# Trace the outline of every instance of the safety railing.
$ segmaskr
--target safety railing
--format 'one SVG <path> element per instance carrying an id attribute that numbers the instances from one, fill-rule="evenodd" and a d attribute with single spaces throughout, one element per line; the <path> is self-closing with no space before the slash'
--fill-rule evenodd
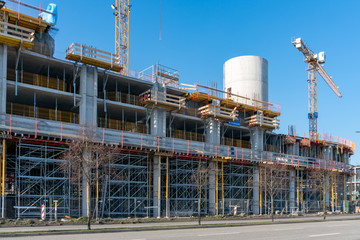
<path id="1" fill-rule="evenodd" d="M 121 92 L 106 91 L 106 99 L 112 101 L 118 102 L 121 103 L 125 103 L 140 106 L 142 106 L 141 101 L 141 97 L 136 95 L 128 94 Z M 103 99 L 104 99 L 104 92 L 102 91 L 101 90 L 98 94 L 98 98 Z"/>
<path id="2" fill-rule="evenodd" d="M 259 110 L 272 112 L 271 115 L 275 117 L 280 115 L 280 104 L 275 104 L 246 96 L 242 96 L 228 91 L 225 91 L 209 86 L 202 85 L 198 83 L 194 85 L 186 84 L 180 84 L 180 89 L 188 90 L 193 93 L 188 95 L 195 100 L 199 94 L 204 94 L 208 96 L 210 101 L 211 97 L 212 98 L 221 100 L 221 104 L 228 107 L 247 108 L 253 108 Z M 220 97 L 223 96 L 223 98 Z"/>
<path id="3" fill-rule="evenodd" d="M 122 66 L 120 66 L 119 61 L 115 54 L 114 54 L 91 47 L 76 43 L 72 43 L 69 47 L 65 52 L 65 58 L 69 60 L 78 61 L 87 64 L 99 67 L 106 69 L 109 69 L 114 71 L 119 72 L 122 70 Z"/>
<path id="4" fill-rule="evenodd" d="M 80 125 L 40 119 L 29 118 L 5 114 L 0 114 L 0 129 L 11 133 L 26 134 L 30 134 L 36 136 L 47 136 L 58 137 L 62 140 L 64 139 L 85 138 L 86 133 L 91 130 L 93 133 L 94 139 L 100 143 L 118 145 L 121 147 L 128 147 L 137 148 L 141 150 L 151 150 L 159 152 L 164 151 L 175 154 L 190 155 L 196 155 L 200 157 L 223 158 L 231 162 L 266 163 L 281 164 L 294 167 L 302 167 L 312 169 L 320 169 L 342 171 L 348 172 L 351 166 L 341 162 L 337 162 L 323 159 L 297 156 L 263 151 L 254 151 L 250 149 L 219 145 L 187 140 L 156 136 L 145 134 L 101 128 L 96 128 L 90 129 Z"/>
<path id="5" fill-rule="evenodd" d="M 33 118 L 37 118 L 47 120 L 52 120 L 64 122 L 75 123 L 79 123 L 79 114 L 74 112 L 65 111 L 39 107 L 36 107 L 28 105 L 20 104 L 9 102 L 7 102 L 7 113 L 9 114 L 27 117 Z"/>
<path id="6" fill-rule="evenodd" d="M 271 117 L 266 117 L 262 115 L 253 115 L 253 116 L 246 118 L 245 119 L 245 123 L 246 123 L 250 126 L 258 126 L 266 128 L 274 129 L 278 129 L 280 124 L 279 123 L 279 119 L 269 118 Z"/>
<path id="7" fill-rule="evenodd" d="M 198 110 L 202 117 L 202 118 L 213 117 L 220 120 L 234 121 L 237 119 L 238 111 L 235 109 L 231 109 L 213 105 L 209 104 L 199 108 Z"/>
<path id="8" fill-rule="evenodd" d="M 34 31 L 24 27 L 19 26 L 6 22 L 0 21 L 0 42 L 3 43 L 13 46 L 17 46 L 21 45 L 25 48 L 29 48 L 34 45 L 33 44 L 34 36 Z"/>
<path id="9" fill-rule="evenodd" d="M 73 92 L 73 85 L 60 78 L 54 78 L 52 77 L 39 74 L 32 73 L 24 71 L 19 71 L 18 76 L 18 81 L 22 83 L 48 88 L 56 90 L 69 92 Z M 8 68 L 7 71 L 7 80 L 14 81 L 16 81 L 16 74 L 15 69 Z M 77 92 L 78 94 L 80 91 L 78 87 Z"/>
<path id="10" fill-rule="evenodd" d="M 186 108 L 185 104 L 186 100 L 186 98 L 158 91 L 153 90 L 149 90 L 139 95 L 141 96 L 141 102 L 144 104 L 148 104 L 153 103 L 156 105 L 160 105 L 164 107 L 171 108 L 181 109 Z"/>
<path id="11" fill-rule="evenodd" d="M 337 147 L 350 149 L 353 152 L 355 150 L 355 146 L 354 142 L 351 141 L 342 137 L 335 136 L 330 134 L 326 134 L 316 133 L 315 134 L 311 133 L 309 135 L 313 137 L 306 137 L 306 133 L 300 141 L 300 145 L 305 146 L 310 146 L 312 142 L 320 144 L 336 146 Z"/>
<path id="12" fill-rule="evenodd" d="M 317 133 L 315 139 L 311 139 L 311 141 L 319 142 L 324 143 L 331 143 L 336 145 L 345 146 L 349 148 L 353 151 L 355 150 L 355 143 L 347 139 L 329 134 L 323 134 Z"/>

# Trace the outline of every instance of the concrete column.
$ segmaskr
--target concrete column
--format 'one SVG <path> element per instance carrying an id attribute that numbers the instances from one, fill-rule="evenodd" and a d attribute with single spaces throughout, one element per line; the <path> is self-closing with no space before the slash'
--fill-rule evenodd
<path id="1" fill-rule="evenodd" d="M 264 131 L 262 128 L 258 127 L 251 127 L 250 130 L 250 138 L 251 148 L 253 151 L 253 157 L 256 158 L 252 160 L 259 161 L 260 159 L 260 154 L 264 147 L 263 148 L 264 136 Z"/>
<path id="2" fill-rule="evenodd" d="M 300 154 L 300 149 L 299 142 L 298 142 L 294 144 L 289 144 L 287 147 L 287 154 L 297 156 L 301 155 Z"/>
<path id="3" fill-rule="evenodd" d="M 7 45 L 4 44 L 0 44 L 0 114 L 2 113 L 6 113 L 6 104 L 7 86 Z"/>
<path id="4" fill-rule="evenodd" d="M 209 144 L 210 148 L 209 147 L 210 152 L 215 152 L 215 145 L 220 145 L 220 133 L 221 123 L 212 118 L 208 118 L 206 121 L 205 128 L 205 135 L 206 143 Z M 208 198 L 209 206 L 209 216 L 213 216 L 217 214 L 216 203 L 216 171 L 215 162 L 216 161 L 212 160 L 209 163 L 209 200 Z M 221 102 L 214 100 L 213 105 L 219 106 Z"/>
<path id="5" fill-rule="evenodd" d="M 261 151 L 263 151 L 264 134 L 264 130 L 262 128 L 258 127 L 251 127 L 250 130 L 250 136 L 251 148 L 253 152 L 252 157 L 253 155 L 253 161 L 258 162 L 260 162 L 261 158 Z M 258 166 L 254 166 L 253 175 L 253 214 L 257 215 L 260 214 L 260 193 L 259 172 L 260 170 Z"/>
<path id="6" fill-rule="evenodd" d="M 334 152 L 333 151 L 333 147 L 329 147 L 329 160 L 333 161 Z"/>
<path id="7" fill-rule="evenodd" d="M 325 182 L 326 180 L 326 189 L 327 189 L 325 197 L 325 202 L 326 206 L 330 206 L 330 192 L 331 194 L 330 180 L 329 175 L 326 175 L 325 180 L 326 178 Z"/>
<path id="8" fill-rule="evenodd" d="M 97 127 L 97 107 L 98 85 L 98 76 L 96 68 L 87 66 L 88 65 L 83 65 L 80 74 L 80 92 L 81 96 L 80 105 L 79 112 L 80 110 L 80 119 L 79 123 L 91 128 Z M 88 211 L 87 196 L 87 179 L 83 177 L 82 188 L 82 200 L 81 198 L 82 206 L 82 216 L 87 216 Z"/>
<path id="9" fill-rule="evenodd" d="M 206 122 L 205 135 L 206 143 L 210 143 L 211 150 L 214 150 L 215 152 L 215 144 L 218 145 L 220 144 L 220 131 L 221 123 L 211 118 L 207 119 Z"/>
<path id="10" fill-rule="evenodd" d="M 153 217 L 157 218 L 161 217 L 161 189 L 159 189 L 159 181 L 161 184 L 161 168 L 158 163 L 161 163 L 161 156 L 154 156 L 153 167 Z M 150 122 L 150 134 L 154 136 L 166 137 L 166 113 L 165 109 L 156 107 L 151 111 Z M 162 92 L 166 93 L 166 88 L 162 86 L 158 83 L 154 83 L 152 90 L 155 91 L 151 94 L 156 94 L 155 92 Z"/>
<path id="11" fill-rule="evenodd" d="M 322 159 L 329 160 L 330 158 L 329 152 L 329 148 L 325 146 L 322 148 Z"/>
<path id="12" fill-rule="evenodd" d="M 343 159 L 345 160 L 343 160 L 345 167 L 349 165 L 350 163 L 350 158 L 348 153 L 344 153 L 343 155 Z"/>
<path id="13" fill-rule="evenodd" d="M 289 192 L 290 208 L 290 212 L 293 212 L 295 210 L 296 202 L 295 198 L 296 186 L 295 188 L 296 182 L 296 174 L 295 170 L 291 169 L 290 170 L 290 188 Z"/>
<path id="14" fill-rule="evenodd" d="M 260 172 L 259 167 L 255 166 L 254 165 L 253 174 L 253 214 L 255 215 L 259 215 L 260 213 L 260 195 L 259 182 L 259 178 Z"/>
<path id="15" fill-rule="evenodd" d="M 98 74 L 96 68 L 87 66 L 88 65 L 83 65 L 80 74 L 80 92 L 81 96 L 80 107 L 80 124 L 84 124 L 89 127 L 97 127 L 97 107 L 98 85 Z"/>
<path id="16" fill-rule="evenodd" d="M 164 109 L 155 107 L 152 111 L 150 118 L 150 133 L 155 136 L 166 137 L 166 112 Z M 162 87 L 159 83 L 155 83 L 152 89 L 153 91 L 162 92 L 166 93 L 166 88 Z"/>
<path id="17" fill-rule="evenodd" d="M 159 182 L 161 178 L 161 166 L 160 168 L 161 160 L 161 156 L 154 156 L 153 167 L 153 208 L 153 217 L 155 218 L 157 218 L 161 217 L 161 188 L 159 188 Z"/>
<path id="18" fill-rule="evenodd" d="M 81 216 L 86 217 L 88 216 L 88 212 L 87 199 L 87 180 L 85 176 L 83 176 L 82 183 L 82 187 L 81 185 L 82 190 L 81 207 L 82 205 L 81 212 Z"/>
<path id="19" fill-rule="evenodd" d="M 210 168 L 209 175 L 209 200 L 208 198 L 209 204 L 209 215 L 212 216 L 216 215 L 216 173 L 215 162 L 213 161 L 212 160 L 209 164 L 209 170 Z"/>

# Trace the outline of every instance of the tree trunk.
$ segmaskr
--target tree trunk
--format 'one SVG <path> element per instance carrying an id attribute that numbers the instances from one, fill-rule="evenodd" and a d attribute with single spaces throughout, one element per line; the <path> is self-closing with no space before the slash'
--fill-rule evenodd
<path id="1" fill-rule="evenodd" d="M 271 217 L 273 223 L 274 221 L 274 214 L 273 199 L 273 195 L 271 195 Z"/>
<path id="2" fill-rule="evenodd" d="M 91 217 L 90 208 L 91 210 L 90 206 L 91 202 L 90 195 L 90 188 L 89 184 L 90 185 L 88 181 L 87 186 L 87 210 L 88 220 L 87 227 L 88 225 L 88 230 L 91 230 Z"/>
<path id="3" fill-rule="evenodd" d="M 201 187 L 201 182 L 200 184 L 199 191 L 198 206 L 198 224 L 201 225 L 201 192 L 202 188 Z"/>
<path id="4" fill-rule="evenodd" d="M 327 187 L 326 178 L 324 179 L 323 188 L 323 212 L 324 210 L 323 220 L 326 220 L 326 216 L 327 212 L 326 207 L 326 197 Z"/>

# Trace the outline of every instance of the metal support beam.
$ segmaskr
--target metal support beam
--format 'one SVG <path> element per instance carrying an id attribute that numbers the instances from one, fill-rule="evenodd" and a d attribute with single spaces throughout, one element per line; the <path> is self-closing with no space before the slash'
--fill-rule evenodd
<path id="1" fill-rule="evenodd" d="M 6 113 L 6 108 L 7 90 L 7 45 L 3 44 L 0 44 L 0 113 Z"/>

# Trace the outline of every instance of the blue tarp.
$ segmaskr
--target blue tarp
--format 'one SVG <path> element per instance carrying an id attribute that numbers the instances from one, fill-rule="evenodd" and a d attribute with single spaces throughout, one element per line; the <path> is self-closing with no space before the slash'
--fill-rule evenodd
<path id="1" fill-rule="evenodd" d="M 41 18 L 48 23 L 54 25 L 56 25 L 57 21 L 57 5 L 52 3 L 50 3 L 47 8 L 46 10 L 49 12 L 53 13 L 54 15 L 44 12 L 41 13 Z"/>

